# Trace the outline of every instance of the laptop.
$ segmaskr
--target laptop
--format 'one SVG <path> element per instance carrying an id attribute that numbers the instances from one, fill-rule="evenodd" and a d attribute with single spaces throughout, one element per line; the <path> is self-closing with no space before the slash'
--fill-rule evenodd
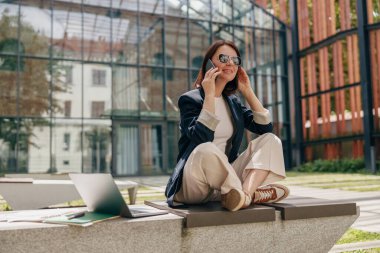
<path id="1" fill-rule="evenodd" d="M 97 173 L 91 174 L 86 174 L 70 173 L 69 176 L 73 182 L 78 192 L 88 208 L 88 211 L 93 212 L 118 215 L 123 217 L 132 218 L 160 215 L 168 213 L 169 212 L 161 210 L 148 206 L 128 206 L 124 200 L 111 174 Z"/>

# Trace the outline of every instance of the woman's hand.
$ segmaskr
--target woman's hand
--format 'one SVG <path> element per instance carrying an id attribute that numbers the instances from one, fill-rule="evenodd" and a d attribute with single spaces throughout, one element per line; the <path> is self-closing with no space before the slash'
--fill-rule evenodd
<path id="1" fill-rule="evenodd" d="M 214 97 L 215 95 L 215 80 L 217 76 L 222 72 L 217 70 L 219 69 L 217 67 L 207 71 L 203 80 L 201 84 L 204 90 L 206 96 L 210 96 Z"/>
<path id="2" fill-rule="evenodd" d="M 250 82 L 249 77 L 246 72 L 242 67 L 239 67 L 237 75 L 238 75 L 238 89 L 244 97 L 247 97 L 250 92 L 253 92 Z"/>

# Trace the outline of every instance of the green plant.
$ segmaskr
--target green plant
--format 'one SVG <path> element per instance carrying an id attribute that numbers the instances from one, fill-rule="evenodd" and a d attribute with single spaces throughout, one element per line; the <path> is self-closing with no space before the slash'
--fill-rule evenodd
<path id="1" fill-rule="evenodd" d="M 320 159 L 305 163 L 299 166 L 294 168 L 295 171 L 302 172 L 332 172 L 353 173 L 364 172 L 365 170 L 365 164 L 364 159 L 360 158 L 361 159 L 353 159 L 343 158 L 345 159 L 329 160 L 324 160 Z"/>

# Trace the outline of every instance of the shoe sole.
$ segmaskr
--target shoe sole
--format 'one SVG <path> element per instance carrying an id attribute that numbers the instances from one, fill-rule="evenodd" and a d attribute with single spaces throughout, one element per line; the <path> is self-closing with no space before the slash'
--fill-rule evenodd
<path id="1" fill-rule="evenodd" d="M 280 198 L 274 202 L 270 202 L 273 203 L 278 202 L 286 198 L 287 197 L 288 197 L 290 191 L 289 188 L 283 185 L 277 184 L 270 184 L 270 186 L 276 187 L 281 189 L 284 190 L 284 195 Z"/>
<path id="2" fill-rule="evenodd" d="M 236 211 L 240 209 L 243 206 L 245 198 L 244 194 L 235 189 L 233 189 L 228 193 L 227 193 L 224 205 L 224 207 L 230 211 Z"/>

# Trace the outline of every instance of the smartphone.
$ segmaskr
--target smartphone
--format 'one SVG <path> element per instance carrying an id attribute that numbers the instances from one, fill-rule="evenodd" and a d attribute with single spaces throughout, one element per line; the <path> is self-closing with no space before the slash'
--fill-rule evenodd
<path id="1" fill-rule="evenodd" d="M 211 69 L 215 68 L 215 66 L 209 58 L 206 65 L 206 71 L 205 72 L 209 71 Z"/>

